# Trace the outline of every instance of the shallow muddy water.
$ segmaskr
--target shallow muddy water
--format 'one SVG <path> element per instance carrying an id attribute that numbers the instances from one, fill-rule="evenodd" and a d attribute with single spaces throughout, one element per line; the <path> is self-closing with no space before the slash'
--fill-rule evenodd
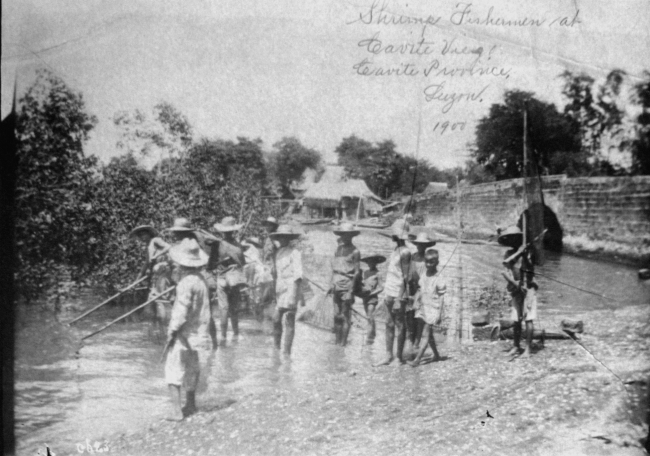
<path id="1" fill-rule="evenodd" d="M 19 309 L 16 327 L 16 430 L 19 454 L 35 454 L 47 444 L 56 454 L 79 454 L 76 444 L 107 442 L 108 448 L 116 434 L 140 429 L 163 417 L 167 399 L 160 356 L 164 342 L 164 329 L 147 320 L 119 324 L 82 344 L 80 338 L 125 311 L 117 307 L 97 312 L 73 327 L 66 324 L 82 311 L 101 301 L 101 297 L 88 293 L 72 301 L 77 310 L 56 315 L 36 306 Z M 211 409 L 249 393 L 271 395 L 279 388 L 289 390 L 313 377 L 329 373 L 353 370 L 362 363 L 370 363 L 382 354 L 382 342 L 370 347 L 362 345 L 363 331 L 356 327 L 351 330 L 351 344 L 344 350 L 333 345 L 331 333 L 298 323 L 291 361 L 276 354 L 273 348 L 270 323 L 245 320 L 241 324 L 241 340 L 211 354 L 205 361 L 208 382 L 203 382 L 199 391 L 200 406 Z M 546 264 L 538 271 L 550 277 L 615 299 L 602 299 L 540 276 L 540 321 L 542 325 L 592 309 L 602 309 L 650 303 L 650 283 L 638 281 L 634 268 L 564 255 L 549 255 Z M 491 246 L 439 243 L 441 265 L 461 272 L 467 297 L 475 289 L 494 283 L 503 284 L 499 276 L 503 249 Z M 310 232 L 304 253 L 306 273 L 323 285 L 329 280 L 328 263 L 336 245 L 333 233 L 318 229 Z M 388 239 L 375 233 L 365 233 L 354 240 L 363 255 L 374 253 L 389 255 L 392 247 Z"/>

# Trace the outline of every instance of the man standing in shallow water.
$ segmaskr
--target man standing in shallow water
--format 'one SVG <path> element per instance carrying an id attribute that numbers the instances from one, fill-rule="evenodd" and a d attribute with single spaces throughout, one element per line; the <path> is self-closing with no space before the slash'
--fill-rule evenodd
<path id="1" fill-rule="evenodd" d="M 167 349 L 165 367 L 165 380 L 169 387 L 171 409 L 167 419 L 175 421 L 179 421 L 196 411 L 195 394 L 200 372 L 198 348 L 207 353 L 211 348 L 209 329 L 211 319 L 208 286 L 200 271 L 208 262 L 207 254 L 201 250 L 196 240 L 186 238 L 170 249 L 170 256 L 178 268 L 179 281 L 176 288 L 176 293 L 167 334 Z M 181 390 L 184 386 L 186 393 L 186 403 L 184 408 L 181 407 Z"/>
<path id="2" fill-rule="evenodd" d="M 346 346 L 351 324 L 351 313 L 354 302 L 354 286 L 360 279 L 360 252 L 352 243 L 352 238 L 361 233 L 350 223 L 345 222 L 333 233 L 338 236 L 340 241 L 334 256 L 331 290 L 336 313 L 334 319 L 334 324 L 336 339 L 336 345 Z"/>
<path id="3" fill-rule="evenodd" d="M 275 294 L 277 303 L 273 318 L 275 348 L 280 351 L 281 347 L 283 328 L 283 316 L 286 322 L 284 353 L 286 357 L 290 355 L 295 332 L 295 322 L 297 309 L 301 296 L 302 278 L 303 274 L 301 252 L 291 245 L 291 241 L 297 239 L 300 235 L 293 232 L 289 225 L 281 225 L 277 230 L 269 235 L 271 239 L 278 242 L 279 247 L 275 255 L 275 265 L 277 272 L 277 276 Z"/>
<path id="4" fill-rule="evenodd" d="M 395 337 L 395 333 L 397 329 L 397 360 L 403 364 L 403 351 L 406 338 L 405 317 L 406 306 L 408 299 L 408 283 L 411 260 L 411 253 L 404 242 L 408 240 L 409 226 L 405 220 L 397 220 L 392 227 L 392 240 L 397 244 L 388 261 L 386 278 L 384 286 L 385 298 L 384 303 L 387 308 L 388 314 L 385 333 L 386 341 L 386 358 L 378 365 L 389 365 L 393 360 L 393 345 Z"/>

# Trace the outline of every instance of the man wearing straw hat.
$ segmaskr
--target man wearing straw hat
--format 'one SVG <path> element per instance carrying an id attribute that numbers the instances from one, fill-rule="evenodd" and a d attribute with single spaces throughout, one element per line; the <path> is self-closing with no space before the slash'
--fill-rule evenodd
<path id="1" fill-rule="evenodd" d="M 169 389 L 172 406 L 168 419 L 178 421 L 196 410 L 195 393 L 199 377 L 199 354 L 196 348 L 209 349 L 210 344 L 209 327 L 211 318 L 208 287 L 201 273 L 201 269 L 207 264 L 208 258 L 195 239 L 185 238 L 170 249 L 170 258 L 177 264 L 180 278 L 176 288 L 176 297 L 172 308 L 171 317 L 167 333 L 168 340 L 165 367 L 165 379 Z M 183 386 L 186 392 L 186 406 L 181 408 L 181 390 Z"/>
<path id="2" fill-rule="evenodd" d="M 387 356 L 379 365 L 389 365 L 393 360 L 393 345 L 395 337 L 395 332 L 397 329 L 397 358 L 400 363 L 404 363 L 403 351 L 406 338 L 405 317 L 405 312 L 409 294 L 409 288 L 408 284 L 411 259 L 411 253 L 404 242 L 409 239 L 409 224 L 404 220 L 397 220 L 391 228 L 391 237 L 396 246 L 388 261 L 386 278 L 384 286 L 385 297 L 384 302 L 387 308 L 388 314 L 385 331 Z"/>
<path id="3" fill-rule="evenodd" d="M 361 233 L 350 222 L 343 222 L 339 228 L 333 231 L 340 241 L 334 256 L 331 290 L 336 311 L 334 318 L 335 340 L 336 345 L 346 346 L 351 324 L 351 313 L 354 302 L 354 288 L 361 278 L 360 260 L 361 254 L 352 242 L 353 238 Z"/>
<path id="4" fill-rule="evenodd" d="M 276 278 L 275 263 L 275 256 L 278 247 L 270 236 L 273 233 L 278 229 L 279 223 L 275 217 L 269 216 L 262 224 L 267 235 L 264 241 L 262 252 L 262 259 L 265 270 L 265 275 L 271 279 L 266 281 L 265 281 L 260 290 L 264 307 L 272 303 L 275 298 L 275 282 Z"/>
<path id="5" fill-rule="evenodd" d="M 212 250 L 208 270 L 216 269 L 218 275 L 216 293 L 220 310 L 221 344 L 225 346 L 229 317 L 232 325 L 233 340 L 237 340 L 239 335 L 238 316 L 242 290 L 246 285 L 246 280 L 243 271 L 245 260 L 242 247 L 234 235 L 242 228 L 241 224 L 236 223 L 235 217 L 227 216 L 220 222 L 214 224 L 214 229 L 222 235 L 222 239 L 219 243 L 217 248 Z"/>
<path id="6" fill-rule="evenodd" d="M 294 233 L 289 225 L 281 225 L 277 230 L 269 235 L 273 241 L 278 241 L 279 247 L 275 255 L 275 264 L 277 275 L 275 291 L 276 301 L 276 308 L 273 316 L 274 334 L 274 341 L 276 349 L 281 350 L 283 328 L 283 316 L 286 322 L 284 354 L 290 356 L 295 330 L 295 322 L 297 309 L 301 296 L 302 278 L 303 274 L 301 252 L 291 245 L 291 241 L 296 239 L 301 235 Z"/>
<path id="7" fill-rule="evenodd" d="M 153 272 L 154 265 L 163 261 L 164 261 L 163 253 L 170 248 L 170 245 L 158 236 L 157 230 L 150 225 L 139 225 L 130 232 L 129 237 L 135 238 L 142 242 L 146 247 L 146 253 L 147 257 L 146 261 L 143 265 L 137 278 L 143 277 L 149 272 Z"/>
<path id="8" fill-rule="evenodd" d="M 410 295 L 414 297 L 418 289 L 420 278 L 423 277 L 426 271 L 425 260 L 425 253 L 427 249 L 435 245 L 436 241 L 431 238 L 426 232 L 421 232 L 413 239 L 409 241 L 416 246 L 417 251 L 412 256 L 409 281 L 410 289 Z M 424 325 L 423 321 L 415 318 L 415 312 L 413 300 L 409 300 L 407 306 L 405 315 L 407 330 L 407 336 L 414 351 L 419 350 L 419 345 Z"/>
<path id="9" fill-rule="evenodd" d="M 264 266 L 262 262 L 261 251 L 263 245 L 259 237 L 253 236 L 241 243 L 244 250 L 245 263 L 244 271 L 249 290 L 249 297 L 253 304 L 253 309 L 256 317 L 260 322 L 263 316 L 262 297 L 262 287 L 265 282 L 272 282 L 270 274 L 266 275 Z"/>

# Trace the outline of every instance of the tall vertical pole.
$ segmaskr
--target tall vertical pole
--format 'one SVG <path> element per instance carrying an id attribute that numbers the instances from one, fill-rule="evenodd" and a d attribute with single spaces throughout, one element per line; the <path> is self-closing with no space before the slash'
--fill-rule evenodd
<path id="1" fill-rule="evenodd" d="M 523 195 L 524 207 L 522 223 L 523 243 L 524 246 L 527 245 L 527 215 L 528 205 L 526 188 L 527 184 L 527 175 L 528 159 L 527 144 L 528 140 L 527 133 L 527 112 L 526 103 L 524 102 L 523 131 L 523 168 L 522 172 L 523 182 Z"/>

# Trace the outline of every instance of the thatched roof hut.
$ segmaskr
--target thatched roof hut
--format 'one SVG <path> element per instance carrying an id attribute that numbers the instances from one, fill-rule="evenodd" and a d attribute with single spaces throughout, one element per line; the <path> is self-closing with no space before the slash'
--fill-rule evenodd
<path id="1" fill-rule="evenodd" d="M 377 213 L 381 211 L 383 201 L 371 191 L 362 179 L 346 179 L 343 167 L 339 166 L 328 166 L 320 181 L 306 190 L 303 197 L 303 204 L 309 208 L 321 210 L 325 208 L 332 209 L 341 209 L 348 217 L 352 217 L 359 211 L 360 217 L 364 217 L 369 213 Z"/>

